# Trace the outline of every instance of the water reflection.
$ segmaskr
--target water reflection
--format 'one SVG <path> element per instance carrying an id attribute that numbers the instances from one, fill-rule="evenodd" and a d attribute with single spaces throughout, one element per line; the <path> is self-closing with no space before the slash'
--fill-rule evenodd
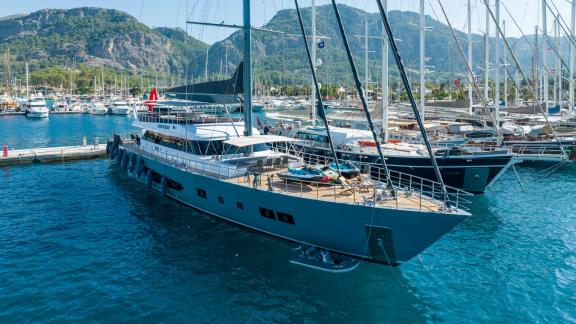
<path id="1" fill-rule="evenodd" d="M 145 189 L 142 184 L 128 177 L 112 165 L 109 171 L 109 179 L 118 188 L 123 198 L 130 202 L 131 214 L 145 225 L 145 231 L 153 242 L 147 248 L 146 257 L 155 258 L 161 267 L 172 269 L 169 274 L 172 281 L 178 281 L 187 286 L 201 287 L 202 299 L 209 299 L 221 296 L 219 311 L 243 321 L 252 319 L 255 313 L 260 320 L 301 321 L 307 320 L 324 321 L 369 322 L 388 320 L 419 322 L 427 320 L 428 301 L 420 296 L 399 268 L 391 268 L 365 263 L 356 271 L 343 275 L 328 274 L 292 265 L 287 261 L 294 244 L 255 232 L 204 214 L 170 199 L 161 198 L 158 192 Z M 188 300 L 198 296 L 199 292 L 194 288 L 180 297 Z"/>

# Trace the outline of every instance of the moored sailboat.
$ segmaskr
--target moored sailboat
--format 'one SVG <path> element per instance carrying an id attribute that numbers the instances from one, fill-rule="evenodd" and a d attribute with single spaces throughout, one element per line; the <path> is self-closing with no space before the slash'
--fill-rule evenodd
<path id="1" fill-rule="evenodd" d="M 404 179 L 396 185 L 389 179 L 384 182 L 370 180 L 359 183 L 349 183 L 321 186 L 301 181 L 282 180 L 279 174 L 286 171 L 292 162 L 302 163 L 298 157 L 271 149 L 268 144 L 294 142 L 291 138 L 258 134 L 251 124 L 251 79 L 250 46 L 251 36 L 249 0 L 244 0 L 245 12 L 245 40 L 244 107 L 245 114 L 244 123 L 222 119 L 204 123 L 181 111 L 174 113 L 165 108 L 138 115 L 134 125 L 142 129 L 134 143 L 125 143 L 117 136 L 107 145 L 110 155 L 135 178 L 166 195 L 207 213 L 270 235 L 342 255 L 390 265 L 396 265 L 409 260 L 432 244 L 470 215 L 461 208 L 463 192 L 446 193 L 443 184 L 393 172 L 396 178 Z"/>

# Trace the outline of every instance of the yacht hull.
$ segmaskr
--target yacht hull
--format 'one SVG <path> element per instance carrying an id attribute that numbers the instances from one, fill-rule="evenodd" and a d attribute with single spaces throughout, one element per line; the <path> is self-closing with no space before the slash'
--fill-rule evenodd
<path id="1" fill-rule="evenodd" d="M 127 108 L 111 108 L 109 109 L 109 113 L 112 115 L 128 115 L 130 111 L 130 109 L 126 107 Z"/>
<path id="2" fill-rule="evenodd" d="M 27 114 L 27 117 L 32 118 L 46 118 L 49 116 L 49 112 L 31 111 L 30 110 Z"/>
<path id="3" fill-rule="evenodd" d="M 164 177 L 181 185 L 176 189 L 163 187 L 160 181 L 152 181 L 151 187 L 163 192 L 170 197 L 204 212 L 243 226 L 271 235 L 291 241 L 314 246 L 380 263 L 394 265 L 410 260 L 435 242 L 465 219 L 468 214 L 460 213 L 421 212 L 413 210 L 376 208 L 354 204 L 338 203 L 270 192 L 264 188 L 253 188 L 189 172 L 143 155 L 145 170 L 140 176 L 131 175 L 146 183 L 145 174 L 152 170 L 156 179 Z M 267 213 L 262 210 L 273 211 Z"/>
<path id="4" fill-rule="evenodd" d="M 512 154 L 502 154 L 493 156 L 462 156 L 436 157 L 445 185 L 476 194 L 484 193 L 489 186 L 511 165 L 513 156 Z M 432 163 L 428 157 L 424 156 L 385 156 L 387 164 L 390 170 L 408 174 L 433 181 L 437 181 L 436 175 Z M 342 160 L 355 161 L 372 164 L 376 166 L 371 172 L 373 177 L 378 178 L 380 169 L 379 166 L 379 157 L 375 155 L 363 153 L 356 153 L 341 151 L 337 151 L 338 158 Z M 333 156 L 329 150 L 321 148 L 317 148 L 294 144 L 295 148 L 300 152 L 308 153 L 314 155 L 330 157 Z M 314 162 L 309 160 L 305 162 Z"/>
<path id="5" fill-rule="evenodd" d="M 88 113 L 94 115 L 107 115 L 108 113 L 108 111 L 106 110 L 89 110 Z"/>

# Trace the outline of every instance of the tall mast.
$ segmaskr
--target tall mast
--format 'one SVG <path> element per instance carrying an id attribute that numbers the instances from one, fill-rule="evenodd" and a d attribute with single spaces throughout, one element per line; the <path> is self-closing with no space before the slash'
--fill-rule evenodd
<path id="1" fill-rule="evenodd" d="M 556 105 L 561 105 L 562 97 L 562 67 L 560 53 L 560 16 L 559 13 L 556 17 L 555 22 L 556 26 L 555 45 L 557 53 L 555 63 L 556 61 L 556 70 L 557 74 L 556 79 L 556 87 L 557 97 L 555 98 L 556 102 Z"/>
<path id="2" fill-rule="evenodd" d="M 540 77 L 540 70 L 537 66 L 538 63 L 540 58 L 539 47 L 540 49 L 539 40 L 539 27 L 535 25 L 535 42 L 534 51 L 535 49 L 534 56 L 535 56 L 533 64 L 535 72 L 534 87 L 536 91 L 537 97 L 535 98 L 536 104 L 540 104 L 539 103 L 543 97 L 542 83 Z"/>
<path id="3" fill-rule="evenodd" d="M 450 203 L 448 198 L 448 194 L 439 168 L 426 132 L 424 126 L 424 122 L 417 108 L 416 102 L 412 91 L 410 83 L 406 74 L 404 66 L 401 58 L 388 20 L 387 15 L 382 6 L 381 0 L 376 0 L 380 14 L 386 30 L 394 58 L 400 74 L 402 81 L 407 93 L 409 100 L 423 139 L 437 178 L 443 192 L 444 200 L 446 207 L 450 208 Z M 380 149 L 379 151 L 380 158 L 383 158 Z M 380 148 L 379 144 L 376 148 Z M 334 5 L 334 0 L 331 1 Z M 385 165 L 384 161 L 381 162 Z M 342 31 L 343 27 L 341 27 Z"/>
<path id="4" fill-rule="evenodd" d="M 489 98 L 489 48 L 490 26 L 490 19 L 488 10 L 486 10 L 486 22 L 484 42 L 484 97 Z M 488 7 L 491 0 L 486 0 L 486 6 Z"/>
<path id="5" fill-rule="evenodd" d="M 368 66 L 369 52 L 368 31 L 368 22 L 366 19 L 364 24 L 365 28 L 365 38 L 364 36 L 365 44 L 365 82 L 364 89 L 366 97 L 368 95 L 369 83 L 369 73 Z"/>
<path id="6" fill-rule="evenodd" d="M 244 15 L 243 13 L 244 35 L 244 62 L 243 75 L 244 97 L 244 123 L 245 127 L 244 134 L 246 136 L 252 136 L 252 71 L 251 54 L 252 50 L 251 45 L 252 36 L 251 29 L 251 19 L 250 15 L 251 11 L 250 6 L 250 0 L 243 0 L 243 7 Z"/>
<path id="7" fill-rule="evenodd" d="M 226 45 L 225 50 L 225 74 L 227 78 L 228 76 L 228 48 Z"/>
<path id="8" fill-rule="evenodd" d="M 389 139 L 388 122 L 388 117 L 389 95 L 389 78 L 388 55 L 388 40 L 385 29 L 384 24 L 382 24 L 382 85 L 381 83 L 382 91 L 382 108 L 383 112 L 382 119 L 382 127 L 384 136 L 383 141 L 387 143 Z M 385 12 L 387 13 L 387 0 L 383 0 L 382 3 Z"/>
<path id="9" fill-rule="evenodd" d="M 496 32 L 495 49 L 495 77 L 494 106 L 495 120 L 498 125 L 499 123 L 500 99 L 500 76 L 501 68 L 500 70 L 501 65 L 500 58 L 500 33 Z M 500 0 L 496 0 L 495 5 L 496 25 L 500 24 Z"/>
<path id="10" fill-rule="evenodd" d="M 468 29 L 468 62 L 472 67 L 473 63 L 472 61 L 473 59 L 472 36 L 472 15 L 471 0 L 467 0 L 467 7 Z M 469 106 L 469 114 L 471 115 L 473 112 L 473 87 L 472 82 L 469 82 L 468 88 Z M 472 80 L 474 76 L 470 75 L 468 80 Z"/>
<path id="11" fill-rule="evenodd" d="M 306 51 L 308 60 L 311 70 L 312 77 L 314 85 L 314 89 L 317 89 L 316 93 L 318 101 L 318 112 L 324 124 L 326 131 L 328 140 L 330 147 L 334 160 L 338 174 L 341 175 L 340 165 L 338 161 L 338 157 L 336 152 L 334 146 L 332 139 L 328 122 L 325 111 L 324 106 L 320 92 L 319 86 L 316 75 L 315 67 L 315 63 L 312 59 L 311 51 L 310 51 L 300 9 L 297 0 L 294 0 L 297 13 L 303 41 L 305 46 Z M 313 48 L 316 44 L 313 42 Z M 317 108 L 314 105 L 313 109 Z"/>
<path id="12" fill-rule="evenodd" d="M 504 89 L 503 87 L 504 92 L 503 99 L 504 103 L 504 107 L 508 107 L 508 79 L 507 70 L 508 72 L 507 66 L 508 62 L 507 61 L 507 53 L 508 52 L 504 51 L 503 56 L 503 63 L 504 73 L 503 77 Z M 506 23 L 505 19 L 502 23 L 502 25 L 504 37 L 506 37 Z"/>
<path id="13" fill-rule="evenodd" d="M 316 46 L 317 31 L 316 26 L 316 7 L 315 0 L 312 0 L 311 14 L 312 34 L 311 58 L 312 60 L 314 72 L 316 71 L 316 63 L 317 59 Z M 311 94 L 311 118 L 314 125 L 316 124 L 316 88 L 313 80 L 312 79 Z M 309 40 L 305 39 L 304 41 L 306 42 Z"/>
<path id="14" fill-rule="evenodd" d="M 574 71 L 575 66 L 574 61 L 574 46 L 570 41 L 569 48 L 569 64 L 570 68 L 569 75 L 570 75 L 569 80 L 569 114 L 572 116 L 574 108 L 574 76 L 575 78 Z M 570 31 L 572 39 L 576 36 L 576 1 L 572 1 L 571 12 L 571 29 Z"/>
<path id="15" fill-rule="evenodd" d="M 420 21 L 419 25 L 420 33 L 420 109 L 420 113 L 423 119 L 425 118 L 424 114 L 425 100 L 425 91 L 426 93 L 425 84 L 425 18 L 424 14 L 425 14 L 424 0 L 420 0 Z"/>
<path id="16" fill-rule="evenodd" d="M 206 50 L 205 68 L 204 73 L 204 77 L 206 83 L 208 80 L 208 62 L 209 50 L 209 46 Z"/>
<path id="17" fill-rule="evenodd" d="M 544 71 L 547 71 L 547 47 L 548 49 L 547 41 L 548 43 L 547 36 L 547 13 L 546 4 L 547 6 L 546 0 L 542 0 L 542 18 L 543 22 L 542 41 L 542 55 L 543 71 L 544 69 L 543 76 L 543 95 L 542 99 L 544 100 L 545 112 L 547 116 L 549 109 L 548 92 L 549 94 L 549 81 L 547 73 Z"/>
<path id="18" fill-rule="evenodd" d="M 26 83 L 26 97 L 29 98 L 29 65 L 27 60 L 25 64 Z"/>

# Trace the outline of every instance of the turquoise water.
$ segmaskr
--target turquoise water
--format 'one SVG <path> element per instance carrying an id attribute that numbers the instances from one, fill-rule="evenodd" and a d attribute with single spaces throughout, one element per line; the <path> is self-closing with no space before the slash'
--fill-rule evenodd
<path id="1" fill-rule="evenodd" d="M 123 320 L 181 322 L 417 322 L 436 321 L 469 322 L 485 321 L 576 322 L 576 170 L 566 166 L 549 177 L 541 176 L 542 167 L 527 166 L 517 169 L 527 191 L 523 194 L 513 173 L 505 173 L 485 196 L 474 198 L 473 216 L 422 254 L 422 261 L 416 259 L 395 269 L 364 263 L 354 272 L 343 275 L 330 275 L 291 265 L 287 262 L 292 244 L 255 233 L 202 214 L 171 200 L 165 199 L 126 176 L 106 159 L 85 162 L 0 168 L 0 322 L 43 321 L 118 321 Z M 82 136 L 105 135 L 115 130 L 129 131 L 131 120 L 125 117 L 114 118 L 84 115 L 54 116 L 45 121 L 28 120 L 23 117 L 0 118 L 0 141 L 16 147 L 78 143 Z"/>

